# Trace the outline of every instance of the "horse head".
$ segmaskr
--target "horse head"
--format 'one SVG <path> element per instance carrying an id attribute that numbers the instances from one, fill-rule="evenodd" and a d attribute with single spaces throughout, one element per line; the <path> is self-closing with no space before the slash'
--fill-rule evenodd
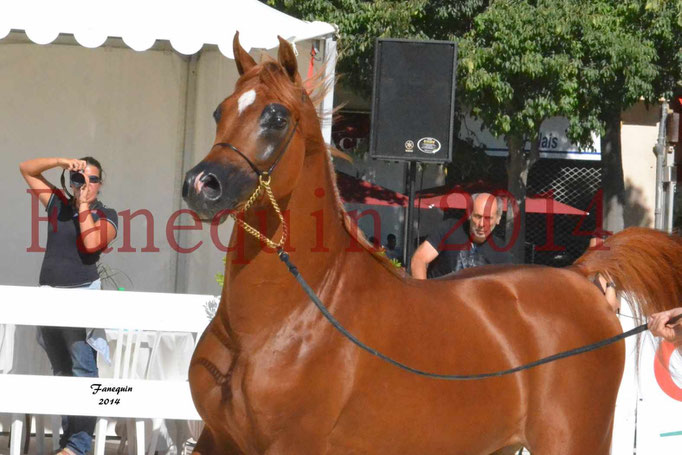
<path id="1" fill-rule="evenodd" d="M 284 198 L 293 191 L 303 166 L 306 144 L 312 137 L 321 136 L 317 114 L 303 86 L 294 52 L 291 45 L 281 37 L 277 61 L 269 59 L 259 64 L 240 46 L 238 32 L 233 43 L 235 60 L 240 77 L 236 84 L 234 93 L 221 102 L 213 114 L 216 124 L 216 134 L 214 143 L 206 157 L 186 174 L 183 186 L 183 196 L 189 207 L 197 212 L 201 219 L 209 221 L 218 216 L 223 220 L 230 211 L 243 209 L 262 180 L 268 180 L 274 196 L 278 200 Z M 253 206 L 263 205 L 263 200 L 253 200 Z"/>

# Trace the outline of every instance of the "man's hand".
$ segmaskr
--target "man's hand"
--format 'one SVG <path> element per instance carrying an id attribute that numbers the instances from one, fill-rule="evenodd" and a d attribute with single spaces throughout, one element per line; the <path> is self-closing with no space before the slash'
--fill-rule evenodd
<path id="1" fill-rule="evenodd" d="M 670 319 L 674 317 L 682 314 L 682 307 L 654 314 L 649 318 L 648 326 L 651 332 L 654 336 L 661 337 L 670 342 L 678 341 L 682 341 L 682 319 L 678 320 L 672 324 L 669 324 Z"/>

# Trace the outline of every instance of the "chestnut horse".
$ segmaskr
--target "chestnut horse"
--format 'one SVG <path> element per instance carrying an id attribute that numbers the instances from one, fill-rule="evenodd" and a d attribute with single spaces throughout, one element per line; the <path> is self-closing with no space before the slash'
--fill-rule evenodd
<path id="1" fill-rule="evenodd" d="M 535 455 L 608 455 L 610 446 L 615 402 L 624 365 L 623 342 L 509 375 L 485 380 L 451 381 L 434 379 L 407 372 L 359 349 L 329 324 L 272 249 L 281 242 L 306 281 L 338 321 L 364 343 L 408 366 L 437 373 L 476 374 L 508 369 L 619 334 L 623 329 L 599 289 L 585 278 L 598 272 L 607 273 L 623 291 L 633 293 L 645 314 L 677 305 L 682 294 L 682 245 L 672 237 L 650 230 L 625 231 L 606 242 L 606 249 L 590 251 L 570 270 L 530 266 L 477 268 L 447 279 L 419 281 L 398 272 L 384 257 L 369 252 L 369 247 L 349 225 L 338 195 L 329 151 L 322 137 L 318 115 L 303 86 L 291 46 L 280 38 L 278 61 L 257 62 L 243 50 L 236 35 L 233 53 L 240 76 L 233 94 L 223 101 L 214 114 L 217 124 L 215 143 L 207 157 L 187 173 L 182 192 L 187 203 L 206 221 L 233 211 L 252 227 L 252 236 L 236 225 L 231 236 L 220 308 L 194 351 L 189 373 L 193 400 L 206 425 L 194 452 L 202 455 L 225 454 L 368 454 L 377 455 L 512 454 L 524 445 Z"/>

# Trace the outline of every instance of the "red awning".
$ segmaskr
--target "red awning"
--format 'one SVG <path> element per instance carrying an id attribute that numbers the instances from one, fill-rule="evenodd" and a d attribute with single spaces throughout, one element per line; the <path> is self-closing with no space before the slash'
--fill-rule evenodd
<path id="1" fill-rule="evenodd" d="M 349 203 L 356 203 L 372 205 L 406 207 L 408 203 L 408 197 L 403 194 L 378 185 L 349 175 L 342 172 L 337 171 L 337 184 L 343 201 Z M 466 209 L 466 196 L 477 192 L 492 191 L 489 183 L 481 182 L 476 182 L 465 185 L 459 185 L 448 189 L 440 187 L 420 191 L 415 201 L 415 206 L 424 209 L 436 208 L 443 209 Z M 550 198 L 542 197 L 527 197 L 526 202 L 526 213 L 548 213 L 560 215 L 587 215 L 587 212 Z M 507 210 L 506 198 L 503 210 Z"/>
<path id="2" fill-rule="evenodd" d="M 337 171 L 337 184 L 342 200 L 348 203 L 356 203 L 372 205 L 405 207 L 408 203 L 408 197 L 403 194 L 375 184 L 349 175 L 342 172 Z"/>
<path id="3" fill-rule="evenodd" d="M 426 209 L 430 208 L 449 209 L 466 209 L 467 205 L 467 196 L 477 191 L 462 191 L 462 187 L 456 187 L 444 194 L 438 194 L 427 197 L 421 199 L 417 198 L 415 203 L 419 208 Z M 525 207 L 526 213 L 548 213 L 560 215 L 586 215 L 589 213 L 579 209 L 550 198 L 532 197 L 527 197 Z M 505 206 L 502 210 L 507 210 L 507 202 L 505 198 Z M 438 192 L 432 190 L 431 194 Z M 480 192 L 483 189 L 476 189 Z"/>
<path id="4" fill-rule="evenodd" d="M 526 213 L 547 213 L 563 215 L 579 215 L 584 216 L 589 214 L 589 213 L 569 205 L 550 198 L 526 198 Z"/>

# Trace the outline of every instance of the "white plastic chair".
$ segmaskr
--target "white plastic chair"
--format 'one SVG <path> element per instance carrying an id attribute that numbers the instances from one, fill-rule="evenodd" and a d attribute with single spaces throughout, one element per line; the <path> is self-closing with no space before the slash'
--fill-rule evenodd
<path id="1" fill-rule="evenodd" d="M 163 380 L 168 379 L 168 375 L 174 375 L 173 371 L 168 372 L 168 365 L 156 365 L 158 361 L 162 363 L 163 359 L 159 357 L 162 351 L 161 346 L 161 341 L 166 337 L 175 337 L 179 335 L 191 335 L 186 332 L 160 332 L 146 332 L 151 349 L 144 373 L 144 378 L 148 379 Z M 164 419 L 158 418 L 151 420 L 151 429 L 150 443 L 147 451 L 148 455 L 154 455 L 162 432 L 167 428 Z M 171 338 L 173 341 L 173 364 L 177 366 L 176 354 L 181 354 L 178 350 L 179 346 L 175 344 L 176 338 Z M 198 337 L 193 339 L 190 351 L 190 357 L 197 343 Z M 160 366 L 162 371 L 154 370 L 154 366 Z M 140 428 L 135 428 L 137 432 L 145 430 L 143 426 Z M 186 377 L 186 370 L 182 369 L 182 374 Z M 131 435 L 130 428 L 127 428 L 126 433 Z M 122 454 L 122 446 L 117 453 Z M 185 359 L 189 364 L 189 358 Z M 178 444 L 182 441 L 176 441 Z M 153 343 L 151 340 L 153 336 Z"/>
<path id="2" fill-rule="evenodd" d="M 113 378 L 120 379 L 128 379 L 137 377 L 138 364 L 141 349 L 143 332 L 139 330 L 127 330 L 119 329 L 117 335 L 113 358 L 114 363 Z M 129 455 L 144 455 L 144 419 L 126 419 L 126 433 L 122 436 L 118 451 L 121 454 L 127 442 Z M 100 417 L 97 422 L 95 432 L 95 455 L 104 455 L 108 418 Z M 135 445 L 130 443 L 129 435 L 135 435 Z"/>
<path id="3" fill-rule="evenodd" d="M 122 340 L 122 334 L 119 330 L 114 357 L 114 377 L 127 378 L 139 378 L 150 379 L 152 375 L 152 368 L 158 354 L 162 336 L 173 335 L 172 332 L 143 332 L 136 331 L 133 340 L 133 333 L 128 332 L 122 347 L 118 340 Z M 117 453 L 122 455 L 127 444 L 129 455 L 143 455 L 145 446 L 145 423 L 143 419 L 127 419 L 124 432 L 121 438 Z M 147 451 L 148 455 L 154 455 L 164 423 L 164 419 L 152 419 L 150 443 Z M 141 359 L 140 354 L 143 340 L 146 340 L 149 347 L 149 356 L 145 359 Z M 106 420 L 100 418 L 102 426 L 106 427 Z M 120 359 L 122 350 L 124 354 L 122 363 Z M 131 444 L 131 440 L 134 436 L 135 444 Z M 94 455 L 100 455 L 96 451 Z M 118 372 L 121 376 L 116 376 Z"/>

